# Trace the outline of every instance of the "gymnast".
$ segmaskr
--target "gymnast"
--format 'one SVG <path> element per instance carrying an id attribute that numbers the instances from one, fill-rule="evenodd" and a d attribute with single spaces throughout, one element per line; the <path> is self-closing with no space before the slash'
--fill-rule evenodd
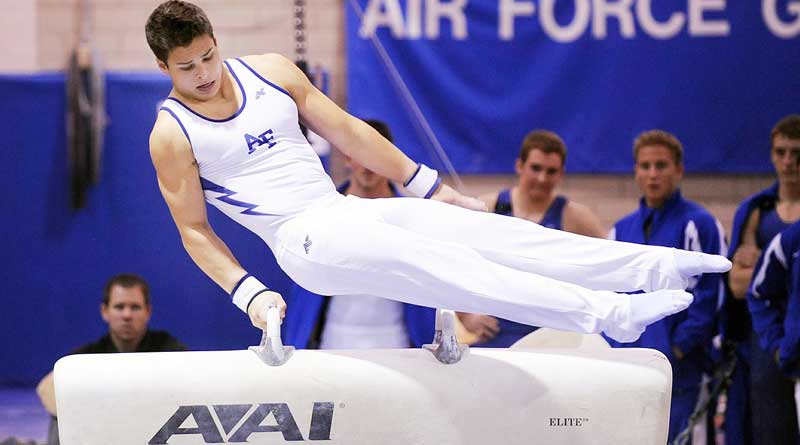
<path id="1" fill-rule="evenodd" d="M 205 201 L 260 237 L 273 252 L 280 267 L 300 286 L 322 295 L 376 295 L 413 304 L 489 314 L 526 324 L 585 333 L 602 332 L 623 343 L 636 340 L 648 324 L 689 307 L 693 297 L 684 290 L 693 275 L 727 272 L 731 263 L 724 257 L 674 249 L 597 239 L 549 229 L 522 219 L 487 213 L 483 202 L 463 195 L 442 183 L 436 170 L 414 162 L 367 124 L 343 111 L 316 88 L 291 61 L 274 53 L 223 60 L 209 20 L 200 8 L 187 2 L 172 0 L 159 4 L 146 22 L 146 36 L 160 70 L 171 78 L 172 89 L 159 112 L 150 137 L 150 151 L 160 188 L 189 256 L 214 282 L 230 293 L 233 303 L 248 315 L 254 325 L 265 329 L 266 308 L 276 306 L 285 311 L 284 299 L 245 271 L 207 222 Z M 300 129 L 301 122 L 360 164 L 404 186 L 415 198 L 363 199 L 339 194 Z M 645 291 L 630 295 L 619 292 Z"/>

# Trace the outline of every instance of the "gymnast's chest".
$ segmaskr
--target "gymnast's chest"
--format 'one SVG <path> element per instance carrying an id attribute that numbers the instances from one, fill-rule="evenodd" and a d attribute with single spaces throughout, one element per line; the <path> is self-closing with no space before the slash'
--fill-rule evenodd
<path id="1" fill-rule="evenodd" d="M 292 146 L 303 141 L 303 136 L 299 127 L 296 107 L 283 105 L 278 107 L 260 106 L 247 106 L 235 117 L 225 122 L 201 122 L 195 130 L 198 137 L 196 141 L 192 139 L 192 148 L 202 175 L 205 172 L 211 173 L 254 168 L 269 162 L 282 151 L 291 150 Z"/>

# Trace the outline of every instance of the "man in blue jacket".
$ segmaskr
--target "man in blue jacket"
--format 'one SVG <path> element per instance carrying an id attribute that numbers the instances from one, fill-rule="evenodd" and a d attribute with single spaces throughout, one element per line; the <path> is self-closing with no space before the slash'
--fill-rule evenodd
<path id="1" fill-rule="evenodd" d="M 792 380 L 800 377 L 800 259 L 800 222 L 793 224 L 773 238 L 758 260 L 750 289 L 747 294 L 747 301 L 754 328 L 759 337 L 759 342 L 762 349 L 769 354 L 787 377 Z"/>
<path id="2" fill-rule="evenodd" d="M 800 222 L 796 222 L 773 238 L 758 260 L 750 289 L 747 294 L 747 301 L 754 329 L 758 335 L 760 348 L 772 359 L 783 375 L 775 378 L 774 384 L 784 388 L 785 393 L 790 399 L 795 390 L 800 373 L 800 260 Z M 782 443 L 798 443 L 800 439 L 795 429 L 794 438 L 790 435 L 781 439 Z M 796 402 L 793 411 L 787 406 L 781 416 L 785 418 L 793 414 L 797 417 Z M 792 424 L 791 420 L 786 419 L 787 423 Z"/>
<path id="3" fill-rule="evenodd" d="M 723 229 L 716 219 L 701 206 L 682 197 L 679 186 L 684 171 L 682 147 L 677 138 L 665 131 L 654 130 L 641 133 L 634 141 L 635 179 L 643 195 L 638 209 L 617 222 L 609 236 L 617 240 L 649 245 L 657 245 L 724 255 L 726 251 Z M 660 350 L 670 361 L 673 368 L 673 382 L 669 432 L 670 443 L 686 426 L 699 397 L 701 382 L 714 330 L 716 312 L 721 303 L 722 289 L 721 276 L 717 274 L 704 274 L 693 281 L 688 289 L 694 296 L 694 301 L 686 310 L 665 318 L 649 326 L 637 342 L 621 344 L 608 338 L 612 347 L 644 347 Z"/>
<path id="4" fill-rule="evenodd" d="M 794 402 L 790 392 L 790 385 L 785 382 L 771 356 L 760 347 L 757 334 L 753 330 L 751 318 L 745 298 L 750 285 L 756 261 L 771 239 L 794 222 L 800 220 L 800 173 L 796 164 L 800 157 L 800 115 L 790 115 L 780 120 L 771 132 L 771 160 L 778 180 L 772 186 L 747 198 L 738 208 L 734 217 L 729 254 L 734 266 L 728 275 L 721 331 L 725 341 L 736 351 L 737 363 L 727 395 L 727 406 L 725 414 L 725 445 L 793 443 L 798 430 L 797 421 L 793 413 Z"/>
<path id="5" fill-rule="evenodd" d="M 324 349 L 347 349 L 419 347 L 433 339 L 435 316 L 435 309 L 403 303 L 374 296 L 320 296 L 295 284 L 289 297 L 287 313 L 282 326 L 283 341 L 299 348 Z M 348 160 L 352 177 L 337 188 L 344 195 L 351 194 L 364 198 L 389 198 L 401 196 L 395 186 L 387 179 L 365 168 L 353 160 Z M 365 121 L 387 139 L 392 140 L 391 132 L 387 124 L 381 121 L 369 119 Z"/>

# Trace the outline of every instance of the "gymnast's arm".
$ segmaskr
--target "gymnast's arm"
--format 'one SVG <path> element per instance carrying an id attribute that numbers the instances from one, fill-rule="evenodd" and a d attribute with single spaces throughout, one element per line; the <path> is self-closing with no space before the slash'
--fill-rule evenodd
<path id="1" fill-rule="evenodd" d="M 150 137 L 150 155 L 157 174 L 159 187 L 179 232 L 184 247 L 197 266 L 208 276 L 230 294 L 246 273 L 225 244 L 215 233 L 208 222 L 203 192 L 200 182 L 198 168 L 188 141 L 175 120 L 168 113 L 161 111 L 158 117 Z M 247 311 L 253 324 L 263 328 L 265 324 L 261 317 L 263 304 L 251 304 Z M 274 292 L 268 292 L 270 302 L 278 306 L 283 314 L 286 306 L 280 295 Z M 261 303 L 268 299 L 260 298 Z"/>
<path id="2" fill-rule="evenodd" d="M 324 94 L 312 85 L 304 73 L 289 60 L 279 54 L 265 54 L 254 56 L 249 56 L 245 59 L 249 64 L 286 90 L 297 104 L 301 120 L 305 125 L 334 145 L 345 154 L 376 173 L 402 184 L 413 176 L 418 165 L 369 125 L 345 112 Z M 473 198 L 464 196 L 445 185 L 441 185 L 431 198 L 477 210 L 485 210 L 483 203 Z"/>

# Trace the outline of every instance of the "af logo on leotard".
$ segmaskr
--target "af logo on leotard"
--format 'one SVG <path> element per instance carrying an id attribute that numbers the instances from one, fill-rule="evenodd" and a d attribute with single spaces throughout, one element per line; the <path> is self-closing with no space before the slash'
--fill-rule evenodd
<path id="1" fill-rule="evenodd" d="M 277 144 L 274 140 L 273 129 L 268 129 L 256 137 L 249 134 L 245 133 L 244 137 L 246 142 L 248 146 L 248 154 L 255 153 L 256 149 L 264 145 L 267 145 L 267 149 L 271 148 Z"/>

